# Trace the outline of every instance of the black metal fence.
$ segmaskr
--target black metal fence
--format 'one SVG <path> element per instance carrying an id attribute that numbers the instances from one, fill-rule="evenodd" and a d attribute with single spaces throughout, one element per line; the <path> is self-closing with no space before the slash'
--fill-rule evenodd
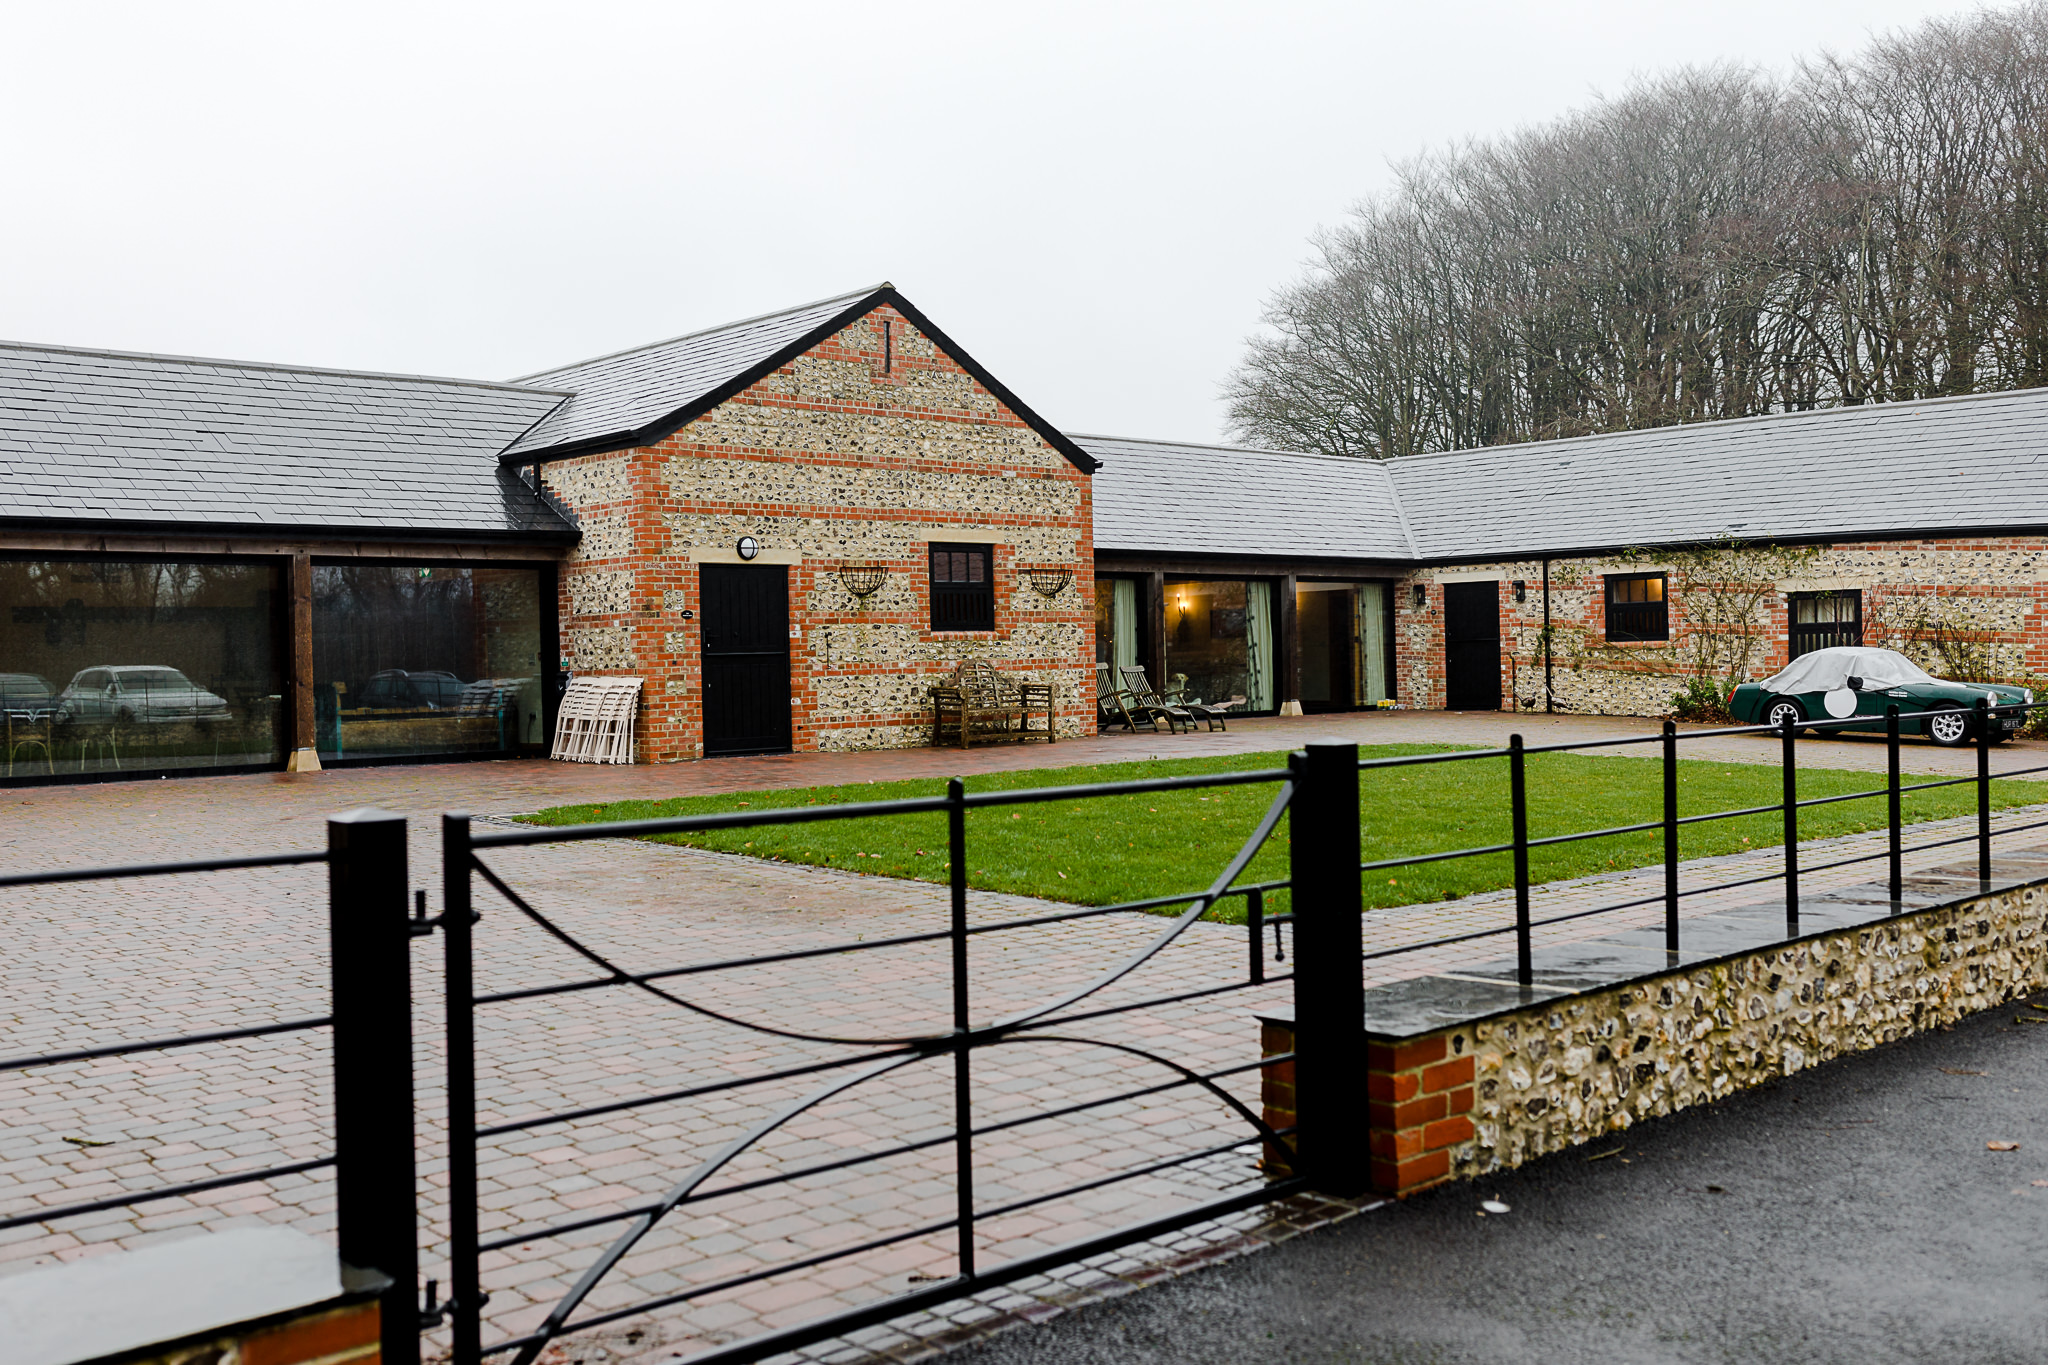
<path id="1" fill-rule="evenodd" d="M 0 1061 L 0 1071 L 328 1027 L 334 1032 L 336 1123 L 333 1156 L 2 1218 L 0 1229 L 331 1167 L 336 1170 L 343 1258 L 393 1277 L 385 1303 L 385 1360 L 417 1361 L 421 1330 L 449 1322 L 456 1365 L 506 1357 L 525 1365 L 560 1337 L 941 1233 L 952 1239 L 952 1276 L 707 1352 L 697 1362 L 747 1360 L 812 1343 L 1308 1188 L 1346 1195 L 1365 1188 L 1365 1095 L 1355 1076 L 1364 1041 L 1362 962 L 1501 936 L 1514 937 L 1521 980 L 1529 981 L 1535 929 L 1662 904 L 1667 948 L 1680 946 L 1684 899 L 1762 882 L 1783 882 L 1788 937 L 1798 935 L 1801 877 L 1882 858 L 1897 900 L 1904 854 L 1973 843 L 1981 880 L 1991 880 L 1991 753 L 1996 718 L 2040 708 L 1978 706 L 1974 775 L 1905 784 L 1900 777 L 1900 726 L 1927 713 L 1887 716 L 1888 778 L 1865 792 L 1800 799 L 1796 733 L 1845 728 L 1869 718 L 1659 734 L 1582 743 L 1431 754 L 1359 761 L 1356 745 L 1312 745 L 1282 769 L 971 794 L 956 779 L 941 797 L 551 828 L 479 829 L 459 813 L 442 817 L 442 913 L 433 919 L 409 891 L 403 819 L 366 810 L 335 818 L 325 852 L 2 877 L 0 888 L 327 862 L 329 867 L 333 1008 L 328 1016 Z M 939 813 L 947 823 L 949 922 L 928 931 L 633 971 L 538 908 L 490 859 L 495 852 L 543 845 Z M 986 922 L 969 921 L 967 813 L 979 809 L 1265 784 L 1279 788 L 1253 830 L 1208 885 L 1170 896 Z M 832 1050 L 825 1058 L 486 1124 L 478 1123 L 479 1012 L 515 1002 L 623 990 L 749 1033 Z M 921 1153 L 945 1154 L 955 1190 L 951 1217 L 627 1303 L 585 1305 L 655 1226 L 712 1198 Z M 554 1222 L 521 1224 L 483 1236 L 479 1219 L 479 1147 L 547 1126 L 800 1081 L 814 1086 L 697 1161 L 658 1199 Z M 977 1146 L 1004 1132 L 1177 1089 L 1211 1095 L 1225 1125 L 1175 1155 L 999 1205 L 978 1199 L 973 1179 Z M 743 970 L 920 946 L 945 945 L 951 998 L 943 1018 L 874 1035 L 835 1029 L 832 1019 L 751 1018 L 693 995 L 694 984 Z M 1037 1254 L 988 1263 L 977 1233 L 992 1218 L 1256 1144 L 1290 1150 L 1294 1174 Z M 1361 776 L 1369 770 L 1505 761 L 1509 782 L 1509 842 L 1364 862 L 1361 850 Z M 921 1060 L 949 1069 L 951 1130 L 800 1166 L 747 1182 L 710 1183 L 742 1155 L 815 1106 Z M 438 930 L 443 936 L 447 1059 L 449 1301 L 438 1304 L 432 1279 L 419 1309 L 415 1151 L 421 1126 L 412 1095 L 409 942 Z M 1151 940 L 1081 983 L 1021 1010 L 979 1011 L 967 946 L 978 937 L 1126 912 L 1179 909 Z M 1506 855 L 1512 863 L 1513 922 L 1368 953 L 1363 942 L 1363 874 L 1445 861 Z M 1150 1050 L 1062 1028 L 1291 982 L 1298 1051 L 1199 1070 Z M 1660 819 L 1534 839 L 1529 836 L 1528 757 L 1631 746 L 1653 748 L 1664 765 Z M 977 1057 L 1025 1038 L 1107 1048 L 1161 1069 L 1167 1079 L 976 1126 Z M 1536 920 L 1530 915 L 1531 849 L 1652 833 L 1663 836 L 1663 893 Z M 609 1225 L 619 1230 L 535 1329 L 486 1340 L 483 1261 L 540 1238 Z M 1784 791 L 1780 803 L 1702 814 L 1678 814 L 1679 745 L 1700 735 L 1779 734 Z M 1101 992 L 1136 975 L 1217 906 L 1240 897 L 1245 905 L 1243 970 L 1220 982 L 1165 981 L 1136 1000 L 1101 1003 Z M 1678 835 L 1688 825 L 1775 813 L 1783 818 L 1782 866 L 1769 874 L 1709 885 L 1681 886 Z M 594 969 L 576 980 L 479 993 L 474 977 L 501 912 L 479 913 L 478 880 L 488 908 L 502 903 Z M 1800 867 L 1800 811 L 1854 800 L 1884 800 L 1889 837 L 1885 851 Z M 1969 834 L 1904 846 L 1900 800 L 1905 793 L 1974 783 L 1977 827 Z M 1296 1069 L 1297 1127 L 1275 1131 L 1223 1083 L 1290 1060 Z M 1290 822 L 1287 878 L 1238 881 L 1285 817 Z M 1282 890 L 1292 898 L 1287 913 L 1268 914 L 1267 897 Z M 1282 924 L 1294 931 L 1291 966 L 1278 943 Z"/>
<path id="2" fill-rule="evenodd" d="M 131 879 L 150 880 L 325 863 L 329 868 L 330 1013 L 241 1028 L 201 1031 L 114 1044 L 0 1059 L 0 1073 L 326 1029 L 331 1032 L 334 1061 L 334 1145 L 332 1155 L 146 1188 L 0 1217 L 0 1231 L 176 1199 L 332 1169 L 337 1187 L 339 1254 L 352 1265 L 380 1271 L 393 1281 L 382 1300 L 385 1361 L 417 1361 L 419 1322 L 414 1295 L 418 1272 L 408 939 L 415 931 L 404 916 L 407 893 L 405 820 L 366 809 L 330 819 L 328 848 L 318 852 L 102 867 L 0 876 L 0 890 Z"/>

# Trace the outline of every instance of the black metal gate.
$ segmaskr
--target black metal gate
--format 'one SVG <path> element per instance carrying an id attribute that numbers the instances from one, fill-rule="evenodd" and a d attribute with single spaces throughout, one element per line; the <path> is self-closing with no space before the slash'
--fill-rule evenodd
<path id="1" fill-rule="evenodd" d="M 707 564 L 701 567 L 703 740 L 706 756 L 788 751 L 791 747 L 788 583 L 786 566 Z"/>
<path id="2" fill-rule="evenodd" d="M 1823 648 L 1861 646 L 1863 642 L 1859 590 L 1847 590 L 1791 594 L 1788 599 L 1789 657 L 1796 658 Z"/>
<path id="3" fill-rule="evenodd" d="M 1499 584 L 1495 582 L 1445 584 L 1444 600 L 1447 707 L 1453 710 L 1499 710 L 1501 679 L 1499 619 Z"/>

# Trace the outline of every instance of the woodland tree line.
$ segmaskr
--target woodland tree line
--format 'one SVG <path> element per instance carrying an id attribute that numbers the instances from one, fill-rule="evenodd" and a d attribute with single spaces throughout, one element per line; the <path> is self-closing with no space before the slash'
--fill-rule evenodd
<path id="1" fill-rule="evenodd" d="M 1399 167 L 1395 186 L 1316 238 L 1312 269 L 1269 302 L 1263 334 L 1225 385 L 1235 435 L 1253 444 L 1371 458 L 1783 411 L 2048 384 L 2048 0 L 2035 0 L 1879 38 L 1855 55 L 1814 57 L 1785 79 L 1731 67 L 1677 70 L 1541 127 L 1420 157 Z"/>

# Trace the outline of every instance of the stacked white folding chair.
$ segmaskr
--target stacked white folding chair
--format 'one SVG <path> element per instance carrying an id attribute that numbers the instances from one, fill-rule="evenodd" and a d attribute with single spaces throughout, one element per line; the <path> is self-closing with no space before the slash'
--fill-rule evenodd
<path id="1" fill-rule="evenodd" d="M 558 709 L 558 723 L 551 759 L 593 763 L 630 764 L 633 760 L 635 714 L 642 683 L 641 678 L 579 677 L 572 680 Z"/>

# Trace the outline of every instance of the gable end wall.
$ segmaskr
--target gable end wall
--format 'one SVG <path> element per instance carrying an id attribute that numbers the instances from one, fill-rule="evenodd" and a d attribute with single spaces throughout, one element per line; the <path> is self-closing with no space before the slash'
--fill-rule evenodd
<path id="1" fill-rule="evenodd" d="M 703 562 L 733 562 L 732 548 L 743 534 L 761 540 L 764 560 L 789 564 L 793 748 L 800 751 L 902 747 L 930 741 L 928 687 L 965 657 L 1056 686 L 1060 735 L 1092 733 L 1092 516 L 1089 479 L 893 308 L 882 306 L 655 445 L 548 464 L 547 486 L 579 514 L 585 539 L 561 576 L 562 643 L 571 670 L 645 678 L 637 744 L 641 762 L 700 757 L 703 750 L 699 620 L 698 569 Z M 986 542 L 994 544 L 998 612 L 994 632 L 932 632 L 926 552 L 933 541 Z M 837 570 L 852 565 L 884 566 L 888 582 L 864 602 L 844 588 Z M 1073 580 L 1053 598 L 1041 597 L 1019 571 L 1025 567 L 1067 569 Z M 884 370 L 883 323 L 889 324 L 889 364 Z"/>

